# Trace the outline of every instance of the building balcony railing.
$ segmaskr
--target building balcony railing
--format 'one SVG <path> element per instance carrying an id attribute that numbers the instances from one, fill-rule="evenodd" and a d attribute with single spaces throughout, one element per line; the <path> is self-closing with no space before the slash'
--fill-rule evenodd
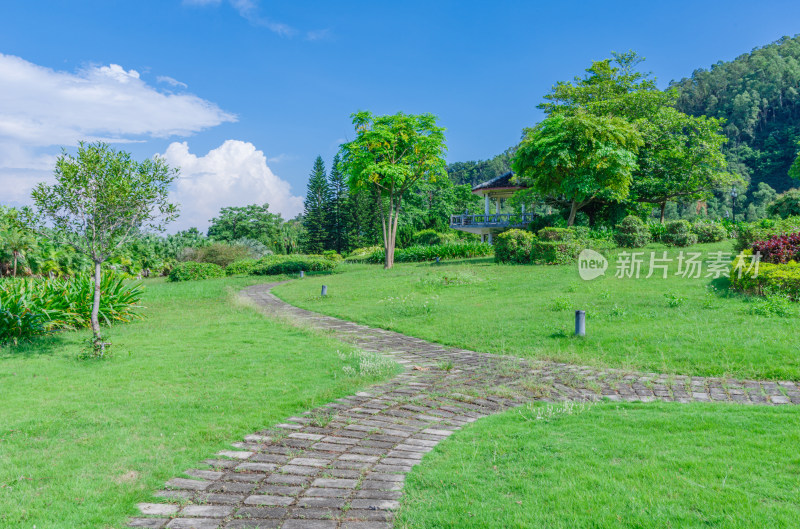
<path id="1" fill-rule="evenodd" d="M 510 214 L 471 214 L 451 215 L 450 222 L 450 227 L 455 229 L 471 227 L 472 228 L 481 228 L 485 227 L 490 228 L 524 227 L 533 221 L 535 215 L 532 213 L 512 213 Z"/>

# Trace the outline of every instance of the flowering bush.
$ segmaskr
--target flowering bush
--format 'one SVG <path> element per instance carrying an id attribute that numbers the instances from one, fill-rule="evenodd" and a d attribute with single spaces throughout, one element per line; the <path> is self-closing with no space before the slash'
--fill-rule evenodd
<path id="1" fill-rule="evenodd" d="M 736 252 L 751 249 L 755 241 L 764 241 L 776 235 L 781 235 L 800 232 L 800 216 L 796 216 L 780 220 L 765 219 L 748 225 L 742 225 L 736 230 L 737 234 L 737 241 L 735 247 Z"/>
<path id="2" fill-rule="evenodd" d="M 753 253 L 759 252 L 761 255 L 761 261 L 776 264 L 783 264 L 792 261 L 800 261 L 800 232 L 788 235 L 776 235 L 764 241 L 756 241 L 751 248 Z"/>

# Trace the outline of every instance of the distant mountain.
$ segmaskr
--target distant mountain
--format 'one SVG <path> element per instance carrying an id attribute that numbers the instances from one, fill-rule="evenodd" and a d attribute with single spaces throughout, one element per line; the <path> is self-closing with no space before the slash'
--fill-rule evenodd
<path id="1" fill-rule="evenodd" d="M 733 169 L 749 177 L 754 189 L 759 182 L 765 182 L 780 192 L 798 184 L 786 175 L 797 153 L 800 136 L 800 35 L 791 38 L 784 37 L 774 43 L 758 48 L 729 62 L 718 62 L 708 70 L 696 70 L 690 77 L 671 84 L 679 90 L 678 109 L 690 114 L 726 118 L 725 132 L 729 139 L 727 150 Z"/>

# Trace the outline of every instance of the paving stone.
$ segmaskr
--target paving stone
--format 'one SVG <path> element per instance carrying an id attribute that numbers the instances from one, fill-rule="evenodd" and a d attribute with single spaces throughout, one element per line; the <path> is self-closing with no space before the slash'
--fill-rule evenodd
<path id="1" fill-rule="evenodd" d="M 282 529 L 337 529 L 338 522 L 329 520 L 288 520 L 283 524 Z"/>
<path id="2" fill-rule="evenodd" d="M 177 513 L 180 508 L 178 505 L 149 503 L 139 503 L 137 506 L 142 514 L 147 515 L 151 515 L 168 516 Z"/>
<path id="3" fill-rule="evenodd" d="M 221 520 L 209 518 L 175 518 L 166 525 L 167 529 L 218 529 L 221 525 Z"/>
<path id="4" fill-rule="evenodd" d="M 229 506 L 207 505 L 188 505 L 181 510 L 181 516 L 189 516 L 213 518 L 223 518 L 233 513 L 234 507 Z"/>
<path id="5" fill-rule="evenodd" d="M 272 495 L 253 495 L 248 497 L 244 500 L 244 504 L 249 505 L 281 506 L 289 505 L 293 502 L 293 498 L 289 497 Z"/>
<path id="6" fill-rule="evenodd" d="M 128 521 L 128 527 L 133 527 L 155 529 L 161 529 L 166 526 L 169 521 L 168 519 L 150 518 L 134 518 Z"/>

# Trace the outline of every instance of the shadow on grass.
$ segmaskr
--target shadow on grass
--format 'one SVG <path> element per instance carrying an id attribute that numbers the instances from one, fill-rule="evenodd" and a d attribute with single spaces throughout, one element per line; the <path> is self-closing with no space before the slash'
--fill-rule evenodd
<path id="1" fill-rule="evenodd" d="M 52 355 L 64 348 L 70 341 L 65 339 L 64 333 L 62 333 L 38 337 L 34 339 L 21 342 L 15 345 L 7 345 L 0 348 L 0 361 L 14 359 L 29 357 L 29 358 L 47 355 Z"/>

